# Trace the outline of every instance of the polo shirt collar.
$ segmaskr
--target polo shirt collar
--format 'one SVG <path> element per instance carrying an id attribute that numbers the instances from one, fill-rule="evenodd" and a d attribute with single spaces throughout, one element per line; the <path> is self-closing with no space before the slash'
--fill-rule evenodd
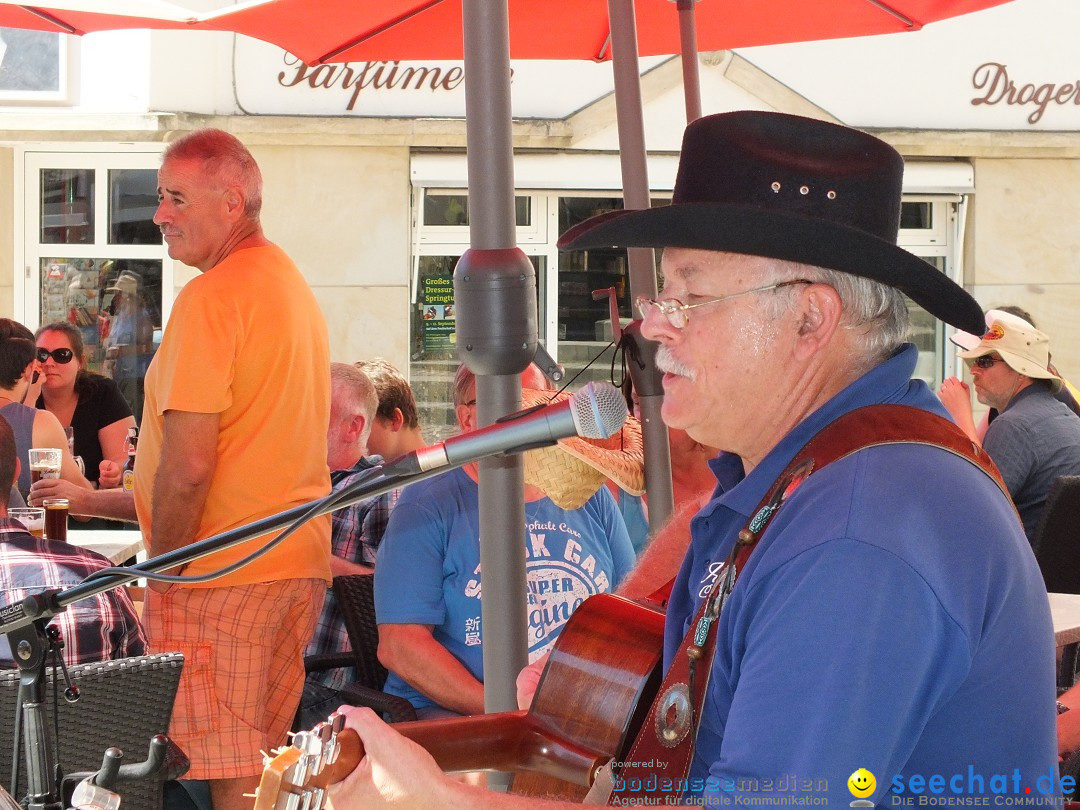
<path id="1" fill-rule="evenodd" d="M 799 450 L 818 432 L 843 414 L 869 404 L 897 403 L 910 398 L 914 386 L 920 383 L 911 379 L 918 357 L 918 351 L 912 343 L 903 345 L 893 356 L 850 384 L 802 421 L 775 446 L 748 476 L 743 476 L 741 459 L 731 453 L 722 453 L 709 463 L 718 481 L 716 496 L 700 514 L 706 516 L 723 506 L 749 518 L 771 486 Z"/>

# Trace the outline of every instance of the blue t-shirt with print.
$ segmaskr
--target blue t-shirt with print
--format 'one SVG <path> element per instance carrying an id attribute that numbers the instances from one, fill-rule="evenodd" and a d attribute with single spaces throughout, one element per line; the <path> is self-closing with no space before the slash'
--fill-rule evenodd
<path id="1" fill-rule="evenodd" d="M 432 625 L 434 638 L 451 652 L 477 679 L 483 681 L 478 486 L 465 472 L 459 469 L 406 487 L 392 515 L 377 556 L 375 580 L 376 613 L 379 624 L 409 624 Z M 528 641 L 530 661 L 548 651 L 573 610 L 589 595 L 611 591 L 634 565 L 634 553 L 622 519 L 610 493 L 603 487 L 579 509 L 568 512 L 546 498 L 525 504 Z M 407 698 L 417 709 L 436 705 L 391 671 L 385 691 Z"/>

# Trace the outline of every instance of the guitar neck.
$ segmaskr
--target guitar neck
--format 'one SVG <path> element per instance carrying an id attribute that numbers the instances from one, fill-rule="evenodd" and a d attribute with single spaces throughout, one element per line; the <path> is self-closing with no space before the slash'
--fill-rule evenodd
<path id="1" fill-rule="evenodd" d="M 664 620 L 662 612 L 607 593 L 590 597 L 574 612 L 555 644 L 529 712 L 514 712 L 396 724 L 394 728 L 429 751 L 444 771 L 488 770 L 515 771 L 513 792 L 580 801 L 600 765 L 624 752 L 643 722 L 661 678 Z M 344 728 L 344 716 L 332 714 L 331 721 L 294 735 L 291 745 L 268 757 L 258 792 L 256 810 L 320 810 L 327 786 L 345 778 L 365 756 L 358 735 Z"/>
<path id="2" fill-rule="evenodd" d="M 607 757 L 587 751 L 544 731 L 526 711 L 521 711 L 394 724 L 394 729 L 427 750 L 443 771 L 452 772 L 478 770 L 533 771 L 587 787 Z M 340 728 L 341 720 L 332 716 L 330 723 L 336 728 L 331 732 L 320 728 L 295 735 L 293 746 L 280 750 L 266 767 L 257 792 L 255 810 L 291 810 L 295 807 L 320 808 L 326 787 L 346 778 L 365 756 L 362 741 L 353 730 Z"/>
<path id="3" fill-rule="evenodd" d="M 455 717 L 395 724 L 394 729 L 428 751 L 443 771 L 452 772 L 479 770 L 515 771 L 520 770 L 538 771 L 581 785 L 591 785 L 593 773 L 606 760 L 547 733 L 524 711 L 462 717 Z M 355 749 L 350 739 L 350 762 L 342 764 L 351 772 L 363 755 L 362 743 L 352 730 L 345 729 L 339 739 L 356 738 Z"/>

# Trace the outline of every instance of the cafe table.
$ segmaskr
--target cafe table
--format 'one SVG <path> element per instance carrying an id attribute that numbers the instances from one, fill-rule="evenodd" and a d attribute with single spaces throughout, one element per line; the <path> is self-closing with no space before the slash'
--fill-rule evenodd
<path id="1" fill-rule="evenodd" d="M 119 564 L 145 550 L 142 535 L 138 530 L 82 530 L 74 529 L 69 526 L 67 540 L 70 544 L 95 551 L 109 559 L 115 564 Z"/>
<path id="2" fill-rule="evenodd" d="M 1080 647 L 1080 594 L 1048 593 L 1055 637 L 1059 653 L 1058 686 L 1062 688 L 1072 686 L 1075 680 L 1077 665 L 1077 652 Z"/>

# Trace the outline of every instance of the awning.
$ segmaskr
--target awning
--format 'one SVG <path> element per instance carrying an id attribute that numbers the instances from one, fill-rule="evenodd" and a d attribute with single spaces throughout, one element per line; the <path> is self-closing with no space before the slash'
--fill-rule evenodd
<path id="1" fill-rule="evenodd" d="M 514 155 L 514 180 L 516 189 L 595 191 L 621 191 L 622 185 L 619 155 L 610 153 L 567 153 L 519 154 Z M 970 162 L 959 160 L 911 160 L 905 164 L 904 194 L 963 194 L 975 192 L 974 169 Z M 414 153 L 411 158 L 410 177 L 415 187 L 465 189 L 467 185 L 466 155 L 454 153 Z M 648 156 L 648 176 L 651 189 L 656 192 L 670 192 L 673 188 L 678 162 L 678 154 Z"/>

